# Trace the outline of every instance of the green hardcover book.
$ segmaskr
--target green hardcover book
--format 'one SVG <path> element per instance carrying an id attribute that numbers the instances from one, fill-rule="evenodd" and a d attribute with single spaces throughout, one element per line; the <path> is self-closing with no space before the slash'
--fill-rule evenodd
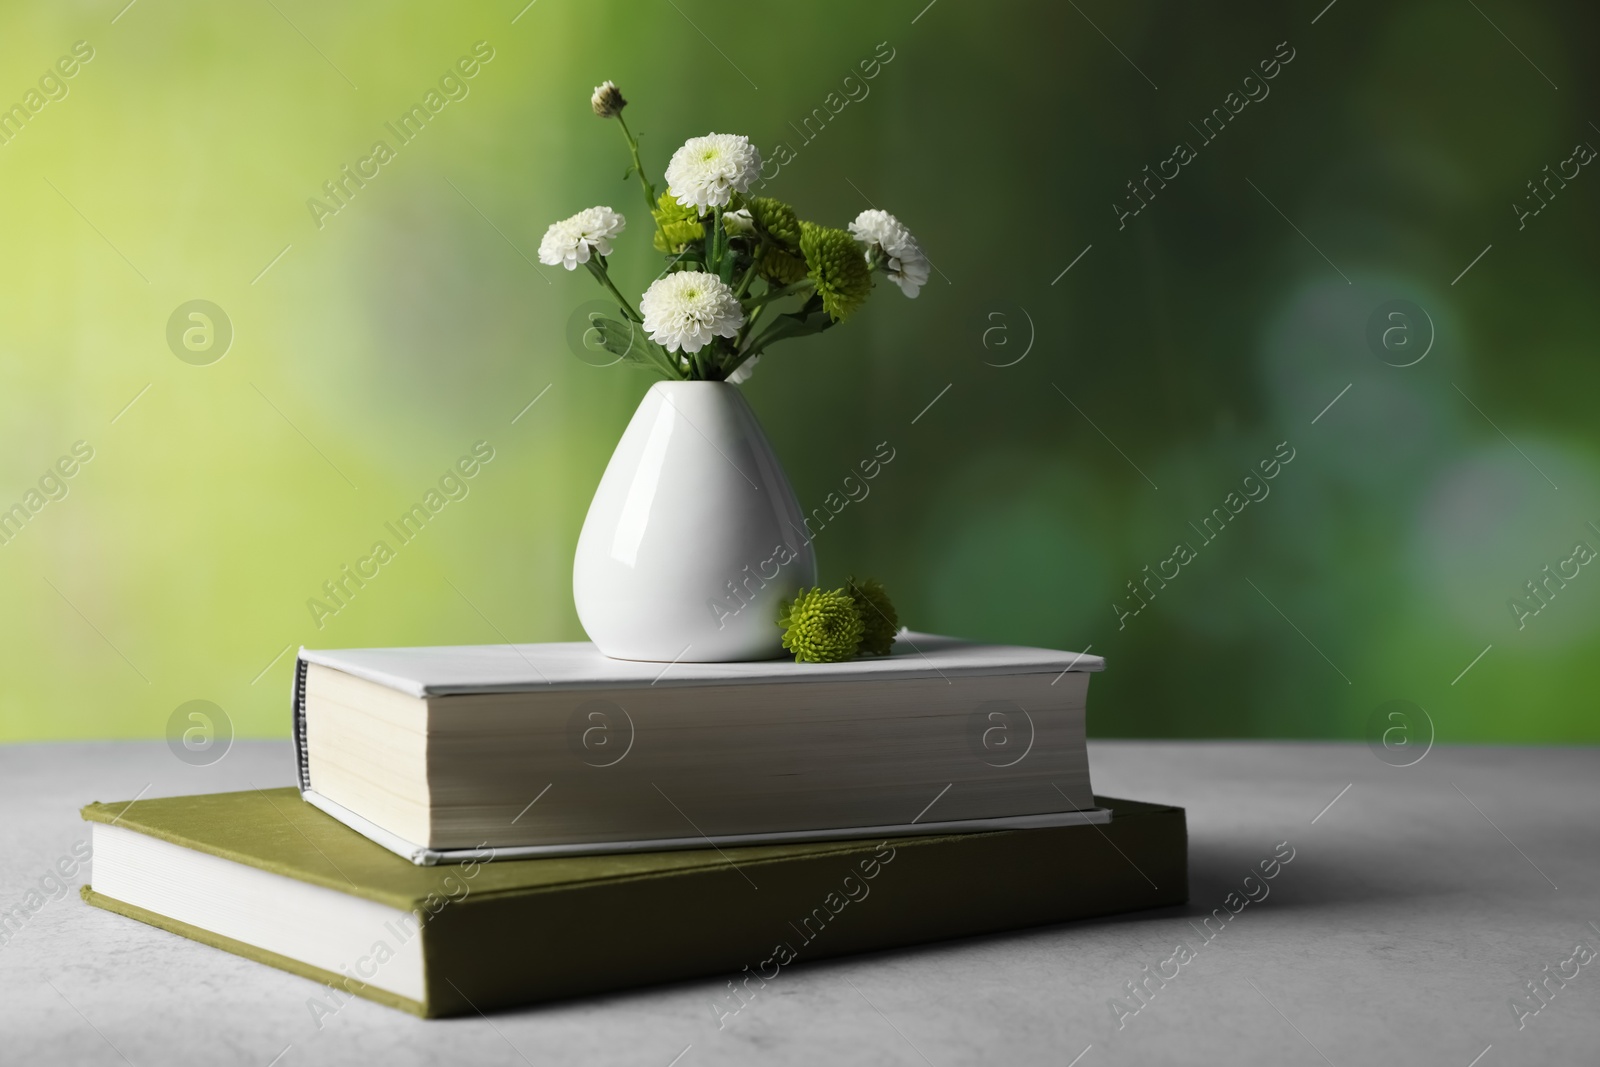
<path id="1" fill-rule="evenodd" d="M 515 860 L 418 867 L 367 839 L 283 789 L 87 805 L 81 813 L 93 825 L 94 883 L 82 891 L 88 903 L 334 987 L 314 994 L 331 1011 L 353 994 L 427 1017 L 457 1015 L 677 979 L 725 975 L 746 998 L 795 962 L 1180 903 L 1187 899 L 1186 830 L 1183 809 L 1097 797 L 1114 815 L 1109 823 L 986 833 Z M 740 1001 L 729 991 L 725 1011 L 736 1012 Z"/>

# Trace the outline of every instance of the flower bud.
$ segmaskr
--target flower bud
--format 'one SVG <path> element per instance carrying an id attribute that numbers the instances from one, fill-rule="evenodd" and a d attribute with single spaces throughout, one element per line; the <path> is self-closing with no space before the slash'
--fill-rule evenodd
<path id="1" fill-rule="evenodd" d="M 598 117 L 607 118 L 618 116 L 627 103 L 612 81 L 608 80 L 595 88 L 591 100 L 593 111 Z"/>

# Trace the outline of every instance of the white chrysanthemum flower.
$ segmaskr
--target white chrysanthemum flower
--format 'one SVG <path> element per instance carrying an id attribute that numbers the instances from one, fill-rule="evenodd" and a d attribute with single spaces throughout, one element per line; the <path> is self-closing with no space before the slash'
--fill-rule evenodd
<path id="1" fill-rule="evenodd" d="M 562 266 L 569 271 L 587 262 L 592 251 L 608 256 L 612 250 L 610 239 L 623 231 L 626 224 L 625 217 L 608 207 L 596 206 L 584 210 L 569 218 L 550 225 L 540 243 L 539 258 L 542 263 Z"/>
<path id="2" fill-rule="evenodd" d="M 644 328 L 651 339 L 671 351 L 697 352 L 717 336 L 734 337 L 745 320 L 743 311 L 730 286 L 715 275 L 697 271 L 682 271 L 669 274 L 655 281 L 641 298 L 640 307 Z"/>
<path id="3" fill-rule="evenodd" d="M 757 354 L 747 359 L 742 363 L 725 379 L 732 384 L 739 385 L 750 379 L 757 363 L 761 360 L 761 355 Z"/>
<path id="4" fill-rule="evenodd" d="M 759 173 L 761 162 L 759 151 L 742 135 L 712 133 L 702 137 L 691 138 L 674 153 L 665 171 L 670 193 L 684 206 L 693 206 L 703 214 L 710 206 L 726 206 L 734 192 L 745 192 Z"/>
<path id="5" fill-rule="evenodd" d="M 892 215 L 882 210 L 870 209 L 862 212 L 849 226 L 849 232 L 858 240 L 884 255 L 887 276 L 908 298 L 915 298 L 930 276 L 930 262 L 909 230 Z"/>

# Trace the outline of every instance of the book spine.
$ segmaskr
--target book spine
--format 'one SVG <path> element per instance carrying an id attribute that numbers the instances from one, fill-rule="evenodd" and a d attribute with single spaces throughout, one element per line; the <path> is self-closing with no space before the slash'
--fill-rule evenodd
<path id="1" fill-rule="evenodd" d="M 292 731 L 295 744 L 299 786 L 303 793 L 308 792 L 311 786 L 309 773 L 305 710 L 306 682 L 308 664 L 302 656 L 297 656 L 292 701 Z"/>

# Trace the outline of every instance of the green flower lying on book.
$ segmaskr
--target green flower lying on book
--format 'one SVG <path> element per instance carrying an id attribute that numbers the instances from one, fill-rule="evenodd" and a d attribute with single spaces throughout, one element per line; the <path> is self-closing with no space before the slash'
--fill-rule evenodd
<path id="1" fill-rule="evenodd" d="M 718 133 L 692 138 L 674 153 L 664 172 L 669 190 L 659 195 L 643 171 L 637 141 L 621 116 L 626 102 L 610 81 L 596 89 L 590 103 L 597 116 L 616 119 L 623 133 L 654 224 L 653 246 L 668 257 L 667 267 L 634 307 L 610 280 L 606 260 L 627 219 L 608 206 L 594 206 L 550 226 L 540 243 L 539 261 L 573 270 L 583 264 L 617 302 L 623 322 L 592 315 L 593 336 L 620 360 L 676 380 L 745 381 L 767 346 L 782 339 L 818 333 L 847 318 L 865 302 L 880 271 L 912 299 L 928 279 L 931 264 L 910 232 L 893 216 L 876 208 L 861 212 L 845 231 L 799 219 L 790 204 L 748 193 L 761 171 L 760 153 L 744 136 Z"/>
<path id="2" fill-rule="evenodd" d="M 779 621 L 783 631 L 782 645 L 794 654 L 796 662 L 837 662 L 851 659 L 860 654 L 887 655 L 899 629 L 898 615 L 882 583 L 874 579 L 857 580 L 852 577 L 845 587 L 832 590 L 802 588 L 794 600 L 784 603 Z"/>

